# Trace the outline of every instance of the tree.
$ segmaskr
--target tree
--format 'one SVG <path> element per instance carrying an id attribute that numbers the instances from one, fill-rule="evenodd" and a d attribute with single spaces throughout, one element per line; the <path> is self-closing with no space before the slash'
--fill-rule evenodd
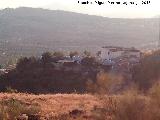
<path id="1" fill-rule="evenodd" d="M 43 63 L 46 64 L 46 63 L 50 63 L 52 60 L 52 54 L 50 52 L 46 52 L 42 54 L 42 58 L 41 58 Z"/>
<path id="2" fill-rule="evenodd" d="M 101 54 L 101 51 L 99 51 L 95 54 L 98 56 L 102 55 Z"/>
<path id="3" fill-rule="evenodd" d="M 96 59 L 93 57 L 86 57 L 82 59 L 81 64 L 84 65 L 91 66 L 95 64 L 96 64 Z"/>
<path id="4" fill-rule="evenodd" d="M 132 77 L 134 81 L 138 86 L 140 89 L 145 91 L 151 87 L 155 82 L 159 80 L 160 76 L 160 62 L 159 51 L 156 51 L 150 54 L 151 55 L 146 55 L 141 59 L 140 64 L 138 64 L 131 69 L 132 73 Z"/>
<path id="5" fill-rule="evenodd" d="M 7 60 L 6 59 L 6 63 L 5 66 L 8 67 L 9 65 L 13 65 L 16 64 L 18 59 L 14 56 L 10 56 L 12 57 Z"/>
<path id="6" fill-rule="evenodd" d="M 57 51 L 53 53 L 53 56 L 56 57 L 64 57 L 64 53 L 59 51 Z"/>
<path id="7" fill-rule="evenodd" d="M 0 69 L 2 69 L 3 68 L 1 64 L 0 65 Z"/>
<path id="8" fill-rule="evenodd" d="M 87 57 L 91 56 L 91 53 L 90 52 L 85 50 L 84 53 L 85 56 Z"/>
<path id="9" fill-rule="evenodd" d="M 79 53 L 76 51 L 72 52 L 69 53 L 71 54 L 69 54 L 71 58 L 74 56 L 78 55 Z"/>
<path id="10" fill-rule="evenodd" d="M 97 76 L 96 81 L 88 80 L 86 83 L 86 87 L 89 92 L 101 94 L 109 94 L 113 92 L 120 91 L 116 89 L 118 88 L 117 87 L 122 85 L 123 83 L 123 78 L 122 76 L 118 76 L 110 73 L 106 73 L 102 71 L 98 73 Z"/>
<path id="11" fill-rule="evenodd" d="M 24 71 L 26 68 L 29 62 L 29 59 L 27 57 L 23 57 L 19 59 L 17 63 L 16 68 L 18 71 Z"/>

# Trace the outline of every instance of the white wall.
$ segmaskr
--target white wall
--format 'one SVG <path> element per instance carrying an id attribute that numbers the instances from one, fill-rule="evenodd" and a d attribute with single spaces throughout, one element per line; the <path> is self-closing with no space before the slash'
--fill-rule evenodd
<path id="1" fill-rule="evenodd" d="M 110 55 L 108 54 L 109 50 L 110 49 L 104 48 L 102 48 L 101 51 L 101 55 L 100 55 L 102 59 L 106 59 L 109 60 L 110 59 Z"/>
<path id="2" fill-rule="evenodd" d="M 123 54 L 129 57 L 131 56 L 135 56 L 139 58 L 141 57 L 141 52 L 136 52 L 130 51 Z"/>
<path id="3" fill-rule="evenodd" d="M 115 52 L 111 52 L 111 56 L 110 54 L 111 58 L 112 59 L 113 59 L 121 56 L 123 52 L 124 51 L 117 51 Z"/>
<path id="4" fill-rule="evenodd" d="M 102 48 L 101 51 L 101 58 L 103 59 L 107 59 L 108 60 L 116 58 L 121 56 L 123 52 L 124 51 L 119 51 L 113 52 L 106 48 Z M 109 54 L 108 55 L 108 53 L 109 53 Z"/>

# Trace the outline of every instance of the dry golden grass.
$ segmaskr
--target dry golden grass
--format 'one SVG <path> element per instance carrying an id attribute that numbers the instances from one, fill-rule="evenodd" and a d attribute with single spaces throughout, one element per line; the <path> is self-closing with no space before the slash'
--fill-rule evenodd
<path id="1" fill-rule="evenodd" d="M 24 103 L 29 106 L 35 105 L 40 106 L 41 110 L 40 115 L 42 116 L 46 116 L 44 117 L 49 118 L 57 116 L 66 115 L 75 110 L 79 110 L 84 112 L 86 116 L 90 116 L 91 112 L 95 106 L 100 107 L 102 107 L 101 103 L 97 97 L 95 96 L 90 95 L 86 94 L 81 95 L 77 94 L 57 94 L 53 95 L 49 94 L 45 95 L 36 95 L 30 94 L 14 93 L 10 94 L 4 93 L 0 93 L 0 101 L 10 99 L 15 99 L 20 101 Z"/>
<path id="2" fill-rule="evenodd" d="M 154 106 L 151 97 L 147 96 L 140 95 L 134 92 L 128 92 L 122 95 L 116 95 L 108 96 L 84 94 L 59 94 L 35 95 L 31 94 L 13 93 L 10 94 L 6 93 L 0 93 L 0 102 L 7 100 L 13 99 L 19 101 L 28 106 L 39 106 L 40 110 L 38 114 L 41 116 L 40 120 L 93 120 L 130 120 L 134 119 L 139 120 L 159 120 L 159 107 L 157 106 L 159 102 Z M 30 111 L 31 114 L 34 111 Z"/>

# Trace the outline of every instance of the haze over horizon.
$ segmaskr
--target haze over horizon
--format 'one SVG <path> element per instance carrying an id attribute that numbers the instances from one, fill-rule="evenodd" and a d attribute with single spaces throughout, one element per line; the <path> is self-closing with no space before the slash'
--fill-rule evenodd
<path id="1" fill-rule="evenodd" d="M 150 0 L 151 3 L 147 5 L 143 5 L 141 4 L 141 0 L 135 0 L 135 2 L 140 3 L 136 6 L 137 5 L 104 5 L 91 4 L 87 5 L 78 4 L 78 0 L 72 0 L 68 1 L 62 0 L 39 0 L 38 2 L 34 0 L 1 0 L 0 3 L 0 9 L 9 8 L 27 7 L 40 8 L 48 9 L 53 10 L 61 10 L 74 12 L 87 14 L 91 15 L 95 15 L 107 17 L 116 18 L 149 18 L 154 17 L 159 15 L 160 11 L 160 6 L 159 8 L 160 1 L 158 0 Z M 131 2 L 131 0 L 126 0 L 127 2 Z M 116 0 L 111 0 L 114 1 L 118 1 Z M 92 0 L 91 0 L 89 1 L 94 1 Z M 106 1 L 104 0 L 103 0 L 101 1 Z M 83 0 L 84 1 L 86 0 Z"/>

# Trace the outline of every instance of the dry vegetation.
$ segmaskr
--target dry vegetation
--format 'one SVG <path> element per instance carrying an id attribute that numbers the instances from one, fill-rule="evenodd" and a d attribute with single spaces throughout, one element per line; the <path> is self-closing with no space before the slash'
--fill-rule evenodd
<path id="1" fill-rule="evenodd" d="M 69 94 L 64 94 L 46 95 L 37 95 L 25 94 L 15 93 L 9 94 L 5 93 L 1 93 L 0 96 L 0 100 L 3 101 L 10 100 L 15 99 L 13 100 L 19 101 L 24 104 L 28 106 L 36 106 L 40 108 L 40 110 L 38 113 L 40 116 L 45 118 L 46 119 L 51 119 L 58 118 L 56 119 L 63 117 L 65 114 L 65 117 L 70 114 L 72 117 L 72 114 L 75 115 L 83 113 L 86 117 L 91 115 L 91 111 L 97 106 L 98 107 L 102 107 L 102 105 L 97 97 L 90 95 L 85 94 L 83 95 L 73 94 L 67 95 Z"/>
<path id="2" fill-rule="evenodd" d="M 0 116 L 2 120 L 12 120 L 22 117 L 23 115 L 30 116 L 34 117 L 34 120 L 74 120 L 72 119 L 81 120 L 160 120 L 160 99 L 159 95 L 160 85 L 158 84 L 152 88 L 147 96 L 141 95 L 137 93 L 137 92 L 133 90 L 126 92 L 122 95 L 109 96 L 82 94 L 84 95 L 76 94 L 70 94 L 38 95 L 29 94 L 15 93 L 9 94 L 5 93 L 1 93 L 0 95 L 1 107 Z M 32 118 L 29 119 L 32 120 Z"/>

